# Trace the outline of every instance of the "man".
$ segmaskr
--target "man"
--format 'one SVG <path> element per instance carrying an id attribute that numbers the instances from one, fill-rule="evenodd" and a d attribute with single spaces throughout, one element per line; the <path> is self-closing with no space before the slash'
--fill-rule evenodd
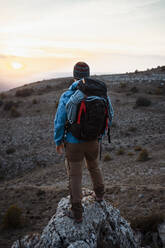
<path id="1" fill-rule="evenodd" d="M 67 119 L 66 105 L 71 97 L 76 91 L 79 80 L 90 76 L 90 71 L 89 66 L 83 62 L 79 62 L 75 64 L 73 72 L 74 80 L 75 82 L 71 85 L 67 91 L 63 93 L 60 99 L 54 122 L 54 138 L 56 146 L 56 150 L 58 154 L 62 154 L 64 147 L 64 141 L 66 145 L 66 155 L 67 163 L 69 178 L 69 184 L 71 204 L 71 211 L 70 213 L 77 223 L 82 222 L 82 215 L 83 209 L 81 204 L 82 192 L 81 182 L 82 178 L 82 167 L 84 158 L 85 158 L 88 170 L 89 170 L 93 185 L 93 187 L 96 197 L 96 201 L 100 202 L 103 200 L 104 192 L 104 184 L 102 174 L 98 165 L 99 143 L 97 139 L 89 141 L 80 140 L 73 136 L 71 132 L 67 132 L 64 138 L 65 131 L 65 127 L 68 117 Z M 109 106 L 112 117 L 113 117 L 113 109 L 109 98 Z"/>

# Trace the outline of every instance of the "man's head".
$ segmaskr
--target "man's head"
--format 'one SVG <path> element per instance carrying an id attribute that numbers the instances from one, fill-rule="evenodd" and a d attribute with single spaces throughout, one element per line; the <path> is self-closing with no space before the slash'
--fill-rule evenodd
<path id="1" fill-rule="evenodd" d="M 84 62 L 79 62 L 75 64 L 73 72 L 74 79 L 77 79 L 78 80 L 85 77 L 89 77 L 90 75 L 90 70 L 88 65 Z"/>

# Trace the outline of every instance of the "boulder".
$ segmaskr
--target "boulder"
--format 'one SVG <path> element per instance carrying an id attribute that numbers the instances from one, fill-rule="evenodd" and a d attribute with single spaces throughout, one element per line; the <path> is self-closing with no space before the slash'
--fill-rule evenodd
<path id="1" fill-rule="evenodd" d="M 164 222 L 160 224 L 159 223 L 158 230 L 159 236 L 161 240 L 163 248 L 165 248 L 165 222 Z"/>
<path id="2" fill-rule="evenodd" d="M 58 205 L 56 213 L 50 220 L 48 224 L 44 229 L 41 235 L 35 234 L 30 236 L 26 236 L 22 239 L 15 242 L 12 246 L 12 248 L 22 248 L 20 247 L 29 248 L 91 248 L 101 247 L 108 248 L 136 248 L 140 247 L 138 240 L 135 237 L 133 231 L 130 226 L 128 222 L 121 216 L 119 210 L 115 208 L 107 202 L 105 200 L 101 203 L 96 202 L 93 195 L 93 191 L 88 190 L 84 188 L 82 203 L 84 208 L 83 217 L 83 222 L 79 224 L 76 224 L 73 219 L 69 218 L 66 214 L 67 211 L 70 207 L 70 197 L 62 198 Z"/>

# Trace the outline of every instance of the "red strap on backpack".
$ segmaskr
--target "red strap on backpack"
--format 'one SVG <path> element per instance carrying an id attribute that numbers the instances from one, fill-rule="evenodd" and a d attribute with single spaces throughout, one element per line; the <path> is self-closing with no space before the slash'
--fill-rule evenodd
<path id="1" fill-rule="evenodd" d="M 77 124 L 80 124 L 81 116 L 83 110 L 85 114 L 86 112 L 86 106 L 84 101 L 82 101 L 80 107 L 78 115 Z"/>

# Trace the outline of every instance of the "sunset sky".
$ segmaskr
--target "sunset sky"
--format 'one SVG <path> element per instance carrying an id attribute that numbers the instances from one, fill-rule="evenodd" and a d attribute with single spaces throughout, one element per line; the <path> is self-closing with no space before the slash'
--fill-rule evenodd
<path id="1" fill-rule="evenodd" d="M 72 74 L 73 67 L 76 62 L 81 61 L 87 62 L 90 66 L 92 74 L 111 73 L 125 72 L 150 68 L 165 64 L 165 0 L 61 0 L 0 0 L 0 7 L 1 11 L 0 18 L 0 85 L 7 85 L 11 88 L 18 85 L 38 80 L 55 77 L 68 73 Z"/>

